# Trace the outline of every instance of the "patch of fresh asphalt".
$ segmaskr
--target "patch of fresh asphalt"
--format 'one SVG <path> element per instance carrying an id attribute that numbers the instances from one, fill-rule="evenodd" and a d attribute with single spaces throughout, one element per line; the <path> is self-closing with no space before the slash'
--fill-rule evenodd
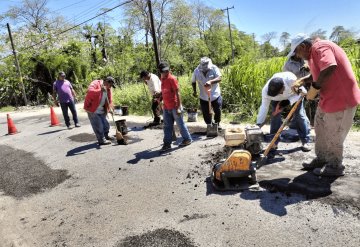
<path id="1" fill-rule="evenodd" d="M 161 228 L 163 229 L 157 229 L 153 231 L 149 231 L 140 235 L 136 235 L 127 237 L 115 246 L 117 247 L 195 247 L 194 243 L 184 234 L 178 231 L 174 230 L 167 229 Z"/>
<path id="2" fill-rule="evenodd" d="M 312 199 L 300 194 L 266 186 L 257 191 L 231 192 L 225 193 L 215 191 L 208 179 L 211 165 L 223 150 L 224 141 L 222 137 L 208 139 L 202 135 L 194 135 L 195 142 L 188 147 L 178 148 L 175 143 L 172 151 L 162 155 L 158 152 L 162 144 L 163 133 L 160 129 L 142 130 L 148 117 L 126 117 L 130 130 L 129 137 L 143 140 L 127 146 L 111 145 L 104 147 L 96 145 L 96 141 L 82 142 L 71 141 L 68 137 L 84 133 L 94 134 L 84 113 L 79 111 L 82 127 L 68 130 L 62 126 L 49 128 L 47 122 L 34 121 L 37 115 L 33 112 L 28 121 L 23 113 L 12 114 L 15 123 L 22 132 L 13 136 L 0 137 L 0 144 L 10 146 L 31 153 L 53 170 L 67 170 L 71 177 L 55 187 L 19 200 L 7 195 L 0 195 L 0 242 L 4 247 L 11 246 L 116 246 L 126 239 L 146 239 L 140 237 L 151 235 L 159 229 L 167 236 L 169 231 L 174 234 L 177 240 L 184 236 L 195 246 L 215 247 L 220 246 L 321 246 L 360 246 L 359 210 L 342 201 L 343 197 L 356 199 L 359 195 L 348 182 L 347 176 L 356 178 L 359 174 L 356 160 L 359 156 L 359 133 L 350 133 L 345 149 L 346 176 L 335 180 L 331 185 L 331 194 Z M 290 182 L 305 172 L 301 170 L 301 161 L 313 157 L 313 152 L 292 151 L 300 143 L 280 144 L 278 148 L 283 150 L 283 156 L 276 156 L 274 160 L 259 170 L 258 175 L 260 182 L 288 178 Z M 189 124 L 191 132 L 204 132 L 205 128 L 202 123 Z M 55 108 L 61 122 L 59 108 Z M 201 126 L 197 131 L 190 126 Z M 358 189 L 358 179 L 353 181 Z M 1 131 L 6 132 L 5 126 Z"/>
<path id="3" fill-rule="evenodd" d="M 31 153 L 0 144 L 0 155 L 1 159 L 0 164 L 0 189 L 5 195 L 12 196 L 19 199 L 36 194 L 45 190 L 53 188 L 67 179 L 70 178 L 66 170 L 57 170 L 49 168 L 42 160 L 38 159 Z"/>

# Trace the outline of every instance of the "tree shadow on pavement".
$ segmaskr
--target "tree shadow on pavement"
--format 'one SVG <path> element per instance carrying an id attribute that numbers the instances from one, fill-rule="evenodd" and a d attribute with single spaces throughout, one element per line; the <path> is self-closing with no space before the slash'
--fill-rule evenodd
<path id="1" fill-rule="evenodd" d="M 100 149 L 100 146 L 96 143 L 90 143 L 92 144 L 88 144 L 83 146 L 77 147 L 68 151 L 66 155 L 66 157 L 78 155 L 86 153 L 85 151 L 92 149 Z"/>
<path id="2" fill-rule="evenodd" d="M 311 199 L 316 199 L 328 196 L 332 194 L 331 185 L 338 177 L 333 177 L 331 178 L 315 176 L 312 172 L 306 172 L 292 179 L 288 178 L 281 178 L 269 180 L 263 180 L 259 182 L 261 187 L 266 189 L 266 191 L 247 191 L 240 194 L 240 197 L 246 200 L 255 200 L 259 199 L 262 209 L 275 215 L 282 216 L 287 214 L 286 206 Z"/>

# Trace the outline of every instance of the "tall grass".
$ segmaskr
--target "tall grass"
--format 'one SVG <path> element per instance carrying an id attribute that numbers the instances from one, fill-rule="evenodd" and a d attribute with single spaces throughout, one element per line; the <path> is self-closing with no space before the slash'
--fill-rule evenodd
<path id="1" fill-rule="evenodd" d="M 285 61 L 285 58 L 279 57 L 268 59 L 255 59 L 249 56 L 245 56 L 236 61 L 237 63 L 224 70 L 224 79 L 222 85 L 222 93 L 224 100 L 224 108 L 229 112 L 237 113 L 240 120 L 250 118 L 252 121 L 256 115 L 261 102 L 261 95 L 262 89 L 266 82 L 275 73 L 282 71 L 282 67 Z"/>

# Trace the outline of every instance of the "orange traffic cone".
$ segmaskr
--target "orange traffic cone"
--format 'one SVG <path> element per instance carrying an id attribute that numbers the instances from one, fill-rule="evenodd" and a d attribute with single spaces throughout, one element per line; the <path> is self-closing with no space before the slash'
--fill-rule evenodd
<path id="1" fill-rule="evenodd" d="M 56 126 L 60 125 L 60 123 L 54 111 L 52 105 L 50 108 L 51 116 L 50 114 L 51 119 L 51 123 L 50 127 Z"/>
<path id="2" fill-rule="evenodd" d="M 8 133 L 9 135 L 13 135 L 17 133 L 18 133 L 18 132 L 9 114 L 7 114 L 7 119 L 8 129 Z"/>

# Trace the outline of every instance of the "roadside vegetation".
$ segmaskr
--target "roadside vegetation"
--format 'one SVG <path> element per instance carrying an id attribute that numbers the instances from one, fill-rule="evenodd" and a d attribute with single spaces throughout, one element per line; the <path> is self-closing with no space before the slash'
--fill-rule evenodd
<path id="1" fill-rule="evenodd" d="M 111 26 L 112 20 L 106 14 L 96 19 L 96 23 L 87 23 L 58 36 L 59 31 L 68 29 L 73 26 L 64 17 L 46 8 L 47 0 L 24 0 L 17 6 L 13 7 L 0 16 L 0 24 L 4 26 L 8 21 L 11 25 L 15 44 L 17 48 L 27 97 L 31 105 L 46 104 L 58 71 L 64 71 L 76 90 L 80 99 L 84 96 L 88 85 L 92 80 L 111 75 L 117 80 L 118 87 L 115 91 L 115 104 L 128 105 L 134 114 L 149 114 L 149 96 L 138 76 L 139 72 L 144 69 L 156 73 L 156 68 L 148 18 L 149 14 L 145 1 L 136 0 L 122 7 L 124 11 L 120 27 L 115 29 Z M 223 71 L 222 89 L 224 101 L 224 111 L 238 120 L 253 120 L 261 101 L 261 89 L 274 72 L 280 72 L 290 48 L 290 34 L 286 32 L 278 33 L 270 32 L 257 37 L 253 34 L 244 32 L 232 26 L 235 60 L 231 62 L 231 49 L 226 15 L 221 11 L 208 6 L 203 1 L 167 0 L 153 0 L 153 7 L 156 25 L 156 31 L 161 59 L 169 62 L 175 75 L 179 78 L 182 98 L 185 107 L 198 107 L 198 100 L 193 96 L 190 82 L 191 74 L 202 56 L 209 56 Z M 0 107 L 23 105 L 22 93 L 10 48 L 11 46 L 5 27 L 0 33 Z M 329 35 L 322 29 L 314 30 L 310 36 L 330 39 L 342 46 L 349 56 L 358 80 L 360 82 L 360 45 L 355 33 L 341 26 L 335 26 Z M 272 46 L 272 41 L 278 40 L 282 44 L 281 48 Z M 358 109 L 355 120 L 360 126 L 360 110 Z M 85 20 L 77 19 L 78 23 Z M 34 8 L 38 11 L 29 11 Z"/>

